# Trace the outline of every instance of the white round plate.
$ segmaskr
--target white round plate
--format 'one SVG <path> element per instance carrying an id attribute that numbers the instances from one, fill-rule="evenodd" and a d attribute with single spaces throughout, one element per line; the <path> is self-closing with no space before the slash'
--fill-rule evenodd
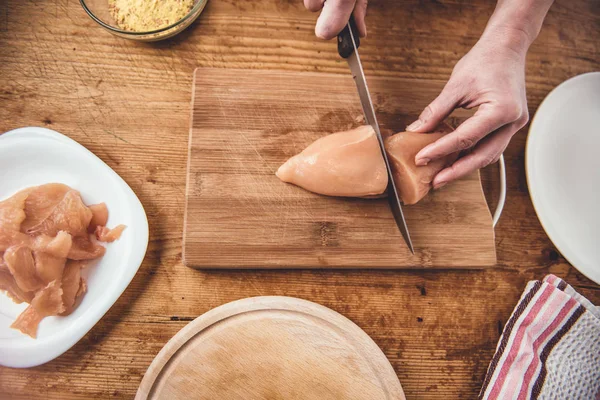
<path id="1" fill-rule="evenodd" d="M 564 257 L 583 274 L 600 285 L 600 71 L 577 76 L 566 81 L 553 90 L 541 104 L 531 124 L 526 149 L 526 168 L 528 185 L 533 203 L 538 216 L 547 234 Z"/>
<path id="2" fill-rule="evenodd" d="M 79 191 L 86 204 L 105 202 L 109 210 L 108 227 L 123 223 L 127 226 L 120 239 L 108 244 L 105 256 L 81 272 L 87 281 L 88 289 L 80 304 L 71 315 L 64 317 L 48 317 L 43 319 L 38 329 L 37 340 L 9 327 L 19 313 L 26 308 L 27 304 L 14 304 L 4 293 L 0 293 L 0 365 L 12 367 L 30 367 L 40 365 L 57 357 L 77 343 L 100 319 L 116 301 L 131 281 L 142 262 L 146 252 L 148 241 L 148 223 L 142 204 L 128 185 L 109 167 L 92 153 L 76 142 L 52 130 L 33 127 L 12 130 L 0 136 L 0 201 L 27 187 L 53 182 L 64 183 Z"/>

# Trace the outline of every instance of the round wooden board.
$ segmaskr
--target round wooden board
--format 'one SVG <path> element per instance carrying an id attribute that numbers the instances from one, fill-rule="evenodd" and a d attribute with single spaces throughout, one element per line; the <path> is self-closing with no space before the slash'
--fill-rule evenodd
<path id="1" fill-rule="evenodd" d="M 136 399 L 338 399 L 405 399 L 402 388 L 394 370 L 384 354 L 370 337 L 350 320 L 330 309 L 308 301 L 288 297 L 267 296 L 243 299 L 220 306 L 195 319 L 174 336 L 161 350 L 148 369 L 137 392 Z"/>

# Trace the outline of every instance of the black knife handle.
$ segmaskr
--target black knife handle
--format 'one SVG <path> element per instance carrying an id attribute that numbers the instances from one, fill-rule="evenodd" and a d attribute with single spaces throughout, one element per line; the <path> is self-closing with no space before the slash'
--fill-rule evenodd
<path id="1" fill-rule="evenodd" d="M 357 50 L 360 45 L 360 39 L 359 34 L 352 14 L 348 23 L 344 28 L 338 35 L 338 51 L 339 55 L 343 58 L 347 58 L 354 52 L 354 48 L 352 40 L 353 35 Z M 352 36 L 350 33 L 350 29 L 352 29 Z"/>

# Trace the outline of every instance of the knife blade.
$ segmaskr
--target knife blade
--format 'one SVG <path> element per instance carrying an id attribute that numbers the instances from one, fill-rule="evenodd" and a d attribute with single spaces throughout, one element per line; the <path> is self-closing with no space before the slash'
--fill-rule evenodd
<path id="1" fill-rule="evenodd" d="M 388 200 L 397 226 L 406 243 L 412 254 L 414 254 L 414 249 L 405 219 L 395 183 L 393 179 L 392 171 L 389 160 L 386 153 L 384 143 L 376 117 L 372 101 L 369 92 L 368 87 L 358 52 L 360 40 L 352 15 L 344 30 L 338 35 L 338 52 L 340 56 L 346 59 L 349 66 L 357 88 L 363 111 L 366 121 L 375 131 L 386 166 L 388 177 Z"/>

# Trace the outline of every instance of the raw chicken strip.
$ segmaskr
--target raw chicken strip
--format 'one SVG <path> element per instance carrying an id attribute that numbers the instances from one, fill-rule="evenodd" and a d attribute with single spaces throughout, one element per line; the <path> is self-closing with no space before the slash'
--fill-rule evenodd
<path id="1" fill-rule="evenodd" d="M 35 291 L 43 287 L 44 284 L 37 275 L 33 256 L 30 249 L 24 246 L 11 246 L 4 254 L 4 261 L 14 279 L 19 287 L 24 291 Z"/>
<path id="2" fill-rule="evenodd" d="M 105 226 L 98 226 L 95 231 L 96 237 L 99 241 L 104 242 L 113 242 L 118 239 L 119 239 L 123 232 L 126 227 L 125 225 L 119 225 L 111 230 Z"/>
<path id="3" fill-rule="evenodd" d="M 8 296 L 16 303 L 19 304 L 23 302 L 29 302 L 33 299 L 34 293 L 30 292 L 23 291 L 17 284 L 14 278 L 8 269 L 0 269 L 0 291 L 5 291 Z"/>
<path id="4" fill-rule="evenodd" d="M 24 211 L 25 201 L 29 193 L 30 189 L 26 189 L 21 191 L 9 198 L 1 202 L 0 203 L 0 225 L 6 230 L 10 230 L 19 231 L 21 224 L 25 219 L 26 215 Z"/>
<path id="5" fill-rule="evenodd" d="M 85 291 L 85 284 L 83 278 L 81 278 L 81 268 L 85 266 L 85 263 L 80 261 L 74 261 L 70 260 L 65 266 L 62 278 L 62 290 L 63 288 L 62 300 L 66 310 L 60 315 L 68 315 L 73 311 L 77 298 L 81 296 Z"/>
<path id="6" fill-rule="evenodd" d="M 64 311 L 64 306 L 62 302 L 62 298 L 63 290 L 62 291 L 60 280 L 56 280 L 51 282 L 43 289 L 36 294 L 31 302 L 31 306 L 35 308 L 37 312 L 44 316 L 57 315 Z"/>
<path id="7" fill-rule="evenodd" d="M 67 259 L 63 258 L 55 257 L 47 253 L 35 251 L 34 253 L 35 267 L 37 274 L 44 284 L 46 284 L 54 280 L 61 280 L 62 278 L 63 272 Z"/>
<path id="8" fill-rule="evenodd" d="M 30 306 L 12 323 L 11 328 L 19 329 L 22 332 L 27 334 L 33 338 L 37 337 L 37 330 L 39 323 L 45 316 L 58 315 L 66 310 L 62 301 L 62 296 L 63 292 L 59 281 L 52 281 L 43 289 L 36 294 L 32 300 Z"/>
<path id="9" fill-rule="evenodd" d="M 88 231 L 90 233 L 94 233 L 97 227 L 105 227 L 108 221 L 108 211 L 107 207 L 105 203 L 98 203 L 100 204 L 90 205 L 89 208 L 92 213 L 92 218 L 89 224 Z"/>
<path id="10" fill-rule="evenodd" d="M 60 231 L 55 238 L 51 239 L 48 244 L 33 252 L 35 262 L 35 266 L 37 274 L 46 285 L 53 280 L 60 280 L 62 277 L 64 267 L 67 260 L 67 257 L 72 246 L 72 237 L 64 231 Z"/>
<path id="11" fill-rule="evenodd" d="M 89 237 L 85 236 L 86 237 L 79 237 L 73 238 L 73 244 L 68 254 L 68 258 L 74 260 L 89 260 L 98 258 L 103 256 L 106 250 L 103 246 L 93 242 Z"/>
<path id="12" fill-rule="evenodd" d="M 86 281 L 82 278 L 81 277 L 79 288 L 76 294 L 76 300 L 80 298 L 83 294 L 87 292 L 87 286 Z M 86 266 L 85 263 L 82 267 L 82 268 Z"/>
<path id="13" fill-rule="evenodd" d="M 70 234 L 64 231 L 60 231 L 54 238 L 43 234 L 36 237 L 31 244 L 31 248 L 36 251 L 44 252 L 55 257 L 62 258 L 66 258 L 71 249 L 73 240 Z"/>
<path id="14" fill-rule="evenodd" d="M 20 229 L 25 232 L 36 226 L 49 217 L 56 207 L 63 199 L 68 192 L 72 190 L 69 186 L 57 183 L 52 183 L 26 189 L 29 193 L 25 202 L 25 206 L 24 211 L 27 216 Z"/>
<path id="15" fill-rule="evenodd" d="M 58 203 L 47 217 L 36 225 L 26 230 L 27 234 L 45 234 L 51 236 L 55 236 L 60 231 L 65 231 L 72 236 L 82 236 L 87 235 L 87 230 L 92 218 L 92 213 L 83 203 L 80 195 L 76 190 L 71 190 L 64 195 L 62 200 Z"/>
<path id="16" fill-rule="evenodd" d="M 375 132 L 370 126 L 363 126 L 350 130 L 331 134 L 315 141 L 299 154 L 291 158 L 279 168 L 276 174 L 282 181 L 291 183 L 313 192 L 333 196 L 361 197 L 380 194 L 384 192 L 388 183 L 387 172 Z"/>
<path id="17" fill-rule="evenodd" d="M 45 316 L 39 314 L 30 304 L 15 320 L 10 327 L 14 329 L 17 329 L 33 338 L 37 338 L 37 331 L 39 324 L 44 317 Z"/>
<path id="18" fill-rule="evenodd" d="M 433 133 L 402 132 L 389 137 L 385 141 L 385 146 L 392 169 L 394 180 L 403 203 L 408 205 L 416 203 L 426 196 L 432 187 L 432 182 L 435 175 L 447 166 L 453 163 L 458 157 L 458 153 L 454 153 L 429 163 L 425 166 L 416 166 L 415 161 L 415 156 L 422 149 L 453 130 L 448 126 L 442 126 Z"/>
<path id="19" fill-rule="evenodd" d="M 31 242 L 31 237 L 25 234 L 15 230 L 7 229 L 0 225 L 0 252 L 6 251 L 10 247 L 16 245 L 22 245 L 29 246 Z"/>

